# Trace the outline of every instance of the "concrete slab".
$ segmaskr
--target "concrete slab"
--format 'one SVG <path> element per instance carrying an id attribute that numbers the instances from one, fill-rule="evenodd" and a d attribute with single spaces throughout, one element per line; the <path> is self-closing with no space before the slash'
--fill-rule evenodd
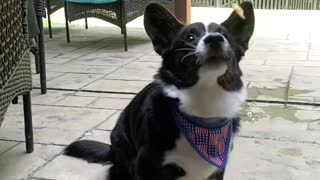
<path id="1" fill-rule="evenodd" d="M 115 66 L 119 67 L 125 65 L 130 62 L 142 56 L 144 54 L 139 53 L 121 52 L 106 52 L 102 51 L 104 52 L 95 52 L 79 58 L 70 63 L 73 64 L 91 65 L 100 66 Z"/>
<path id="2" fill-rule="evenodd" d="M 109 117 L 107 121 L 106 121 L 96 128 L 96 129 L 103 130 L 111 131 L 114 127 L 121 113 L 121 111 L 117 111 L 117 112 L 110 117 Z"/>
<path id="3" fill-rule="evenodd" d="M 105 180 L 106 178 L 107 168 L 101 165 L 95 164 L 89 164 L 84 161 L 77 159 L 61 155 L 55 159 L 43 168 L 36 172 L 33 176 L 34 177 L 42 179 L 68 180 Z"/>
<path id="4" fill-rule="evenodd" d="M 260 100 L 266 100 L 281 101 L 285 101 L 287 98 L 287 83 L 275 82 L 264 82 L 250 81 L 247 89 L 248 91 L 248 97 L 249 99 Z"/>
<path id="5" fill-rule="evenodd" d="M 127 99 L 111 98 L 99 98 L 97 99 L 88 105 L 88 107 L 95 108 L 112 109 L 117 109 L 115 110 L 124 109 L 131 101 L 131 99 Z"/>
<path id="6" fill-rule="evenodd" d="M 116 80 L 100 79 L 82 88 L 84 90 L 96 90 L 103 91 L 127 93 L 136 93 L 138 92 L 149 83 L 151 82 L 147 81 L 132 81 Z"/>
<path id="7" fill-rule="evenodd" d="M 110 79 L 129 80 L 136 80 L 140 81 L 142 80 L 146 81 L 150 81 L 154 79 L 153 77 L 157 72 L 160 66 L 160 62 L 133 62 L 112 73 L 104 77 L 106 79 Z"/>
<path id="8" fill-rule="evenodd" d="M 96 101 L 98 99 L 95 97 L 88 97 L 73 96 L 69 96 L 65 97 L 65 98 L 61 100 L 54 104 L 60 106 L 77 107 L 86 107 L 90 104 Z"/>
<path id="9" fill-rule="evenodd" d="M 19 144 L 16 142 L 4 141 L 0 140 L 0 157 L 1 155 L 1 154 L 9 150 L 15 146 Z"/>
<path id="10" fill-rule="evenodd" d="M 58 146 L 48 145 L 35 145 L 35 151 L 31 154 L 25 154 L 25 145 L 22 143 L 17 146 L 6 152 L 0 155 L 0 164 L 1 168 L 0 169 L 1 179 L 6 180 L 15 180 L 28 178 L 30 176 L 40 167 L 52 159 L 62 151 L 62 147 Z"/>
<path id="11" fill-rule="evenodd" d="M 89 164 L 84 161 L 78 159 L 72 158 L 62 155 L 61 155 L 55 159 L 37 172 L 32 176 L 45 179 L 70 180 L 68 179 L 85 180 L 105 180 L 107 172 L 108 166 L 104 166 L 96 164 Z M 84 137 L 82 139 L 90 140 L 94 140 L 110 144 L 110 132 L 106 131 L 97 130 L 93 130 L 85 133 Z"/>
<path id="12" fill-rule="evenodd" d="M 309 77 L 311 76 L 293 76 L 293 77 L 290 83 L 289 96 L 289 100 L 292 101 L 306 102 L 315 103 L 320 103 L 320 87 L 319 82 L 320 84 L 319 78 L 315 76 Z"/>
<path id="13" fill-rule="evenodd" d="M 100 74 L 85 74 L 67 73 L 63 74 L 63 75 L 48 81 L 48 83 L 47 83 L 49 88 L 69 89 L 80 89 L 85 86 L 93 82 L 102 77 L 104 76 Z"/>
<path id="14" fill-rule="evenodd" d="M 92 66 L 84 65 L 78 64 L 80 65 L 69 63 L 65 63 L 67 64 L 62 64 L 55 67 L 50 70 L 50 72 L 54 72 L 71 73 L 77 73 L 94 74 L 104 74 L 102 75 L 108 74 L 116 70 L 118 68 L 114 67 L 110 67 Z"/>
<path id="15" fill-rule="evenodd" d="M 252 103 L 248 103 L 242 110 L 242 127 L 240 132 L 240 136 L 256 138 L 261 139 L 272 139 L 281 141 L 300 142 L 317 143 L 320 136 L 320 126 L 317 122 L 311 123 L 314 120 L 320 119 L 320 116 L 318 112 L 320 108 L 307 109 L 303 106 L 296 107 L 294 106 L 290 106 L 286 107 L 282 105 L 270 104 Z M 312 128 L 308 127 L 312 124 Z"/>
<path id="16" fill-rule="evenodd" d="M 102 109 L 76 108 L 68 107 L 46 106 L 33 105 L 33 116 L 34 138 L 35 142 L 39 143 L 52 144 L 67 144 L 75 140 L 81 136 L 84 132 L 90 130 L 101 123 L 108 119 L 115 111 L 112 110 Z M 0 132 L 0 139 L 3 139 L 17 141 L 24 141 L 24 128 L 22 108 L 20 105 L 10 107 L 22 109 L 19 111 L 12 109 L 7 113 L 7 119 L 11 119 L 4 122 Z"/>
<path id="17" fill-rule="evenodd" d="M 237 137 L 235 140 L 234 149 L 231 154 L 229 166 L 227 167 L 225 180 L 230 180 L 283 180 L 285 179 L 290 180 L 319 179 L 320 175 L 319 167 L 320 167 L 319 153 L 316 153 L 320 145 L 289 142 L 281 142 L 264 139 L 254 139 Z"/>

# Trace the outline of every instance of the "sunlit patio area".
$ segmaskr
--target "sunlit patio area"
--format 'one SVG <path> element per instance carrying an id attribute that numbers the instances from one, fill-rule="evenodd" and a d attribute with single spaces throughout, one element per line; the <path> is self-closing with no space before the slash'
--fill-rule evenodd
<path id="1" fill-rule="evenodd" d="M 70 23 L 70 43 L 66 43 L 64 12 L 62 8 L 51 16 L 53 34 L 53 38 L 49 38 L 46 18 L 44 19 L 45 29 L 45 45 L 48 91 L 43 96 L 40 92 L 40 77 L 35 72 L 35 64 L 33 59 L 33 76 L 32 109 L 35 146 L 32 154 L 25 153 L 22 99 L 15 105 L 10 105 L 0 129 L 0 180 L 104 180 L 108 167 L 92 164 L 62 155 L 63 147 L 78 139 L 92 139 L 109 143 L 109 135 L 121 111 L 140 90 L 152 80 L 161 62 L 161 58 L 153 51 L 153 47 L 143 28 L 143 16 L 127 24 L 128 36 L 128 51 L 123 50 L 123 36 L 120 29 L 104 21 L 92 18 L 88 18 L 89 29 L 85 29 L 84 19 Z M 256 28 L 247 53 L 241 64 L 248 93 L 248 100 L 242 110 L 242 128 L 235 141 L 235 146 L 228 165 L 225 180 L 315 180 L 320 178 L 320 123 L 316 120 L 320 119 L 320 11 L 268 10 L 256 10 Z M 192 7 L 191 22 L 221 22 L 228 17 L 232 9 L 226 8 L 218 8 Z"/>

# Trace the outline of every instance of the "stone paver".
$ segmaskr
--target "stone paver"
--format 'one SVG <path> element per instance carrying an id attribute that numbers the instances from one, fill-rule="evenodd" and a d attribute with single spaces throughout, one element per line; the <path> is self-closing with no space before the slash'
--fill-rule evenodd
<path id="1" fill-rule="evenodd" d="M 69 96 L 65 97 L 65 98 L 61 100 L 54 104 L 60 106 L 79 107 L 86 107 L 90 104 L 91 104 L 96 101 L 97 101 L 97 98 L 95 97 L 86 97 L 73 96 Z"/>
<path id="2" fill-rule="evenodd" d="M 106 167 L 96 164 L 89 164 L 84 161 L 64 156 L 60 155 L 62 156 L 60 156 L 56 158 L 46 166 L 41 169 L 34 174 L 33 177 L 46 179 L 65 180 L 105 180 L 105 178 L 107 171 Z"/>
<path id="3" fill-rule="evenodd" d="M 116 67 L 110 67 L 92 66 L 85 65 L 67 64 L 61 64 L 51 69 L 52 72 L 57 72 L 74 73 L 79 73 L 96 74 L 108 74 L 116 70 Z"/>
<path id="4" fill-rule="evenodd" d="M 319 103 L 320 101 L 320 80 L 318 77 L 314 76 L 293 76 L 290 83 L 289 96 L 289 100 L 292 101 L 306 102 L 315 103 Z"/>
<path id="5" fill-rule="evenodd" d="M 231 154 L 229 166 L 226 172 L 225 180 L 298 180 L 302 180 L 306 179 L 315 180 L 320 177 L 320 160 L 319 162 L 320 154 L 315 152 L 319 147 L 319 145 L 309 144 L 303 144 L 288 142 L 277 142 L 270 140 L 261 139 L 239 138 L 239 137 L 235 139 L 235 144 L 233 152 Z"/>
<path id="6" fill-rule="evenodd" d="M 71 107 L 45 106 L 33 105 L 33 116 L 34 136 L 35 142 L 49 144 L 51 143 L 56 144 L 67 144 L 72 141 L 80 137 L 84 132 L 89 130 L 93 128 L 100 123 L 104 122 L 111 115 L 116 111 L 111 110 L 103 109 L 77 108 Z M 23 120 L 23 115 L 22 111 L 17 109 L 21 109 L 23 108 L 19 105 L 15 106 L 12 106 L 8 114 L 8 119 L 10 120 L 5 120 L 3 124 L 5 128 L 2 128 L 0 132 L 0 139 L 24 141 Z"/>
<path id="7" fill-rule="evenodd" d="M 130 81 L 124 80 L 126 81 L 120 80 L 112 80 L 104 79 L 100 79 L 82 88 L 84 90 L 95 90 L 104 91 L 115 92 L 132 93 L 136 93 L 138 92 L 150 82 L 148 81 Z"/>
<path id="8" fill-rule="evenodd" d="M 17 142 L 3 141 L 0 140 L 0 155 L 5 152 L 9 150 L 18 144 Z"/>
<path id="9" fill-rule="evenodd" d="M 248 91 L 248 97 L 249 99 L 262 100 L 266 100 L 285 101 L 286 99 L 286 93 L 287 83 L 277 82 L 270 82 L 250 81 L 250 82 L 247 89 Z"/>
<path id="10" fill-rule="evenodd" d="M 240 132 L 241 136 L 258 138 L 265 139 L 271 139 L 285 141 L 301 142 L 318 143 L 318 139 L 320 138 L 320 124 L 316 122 L 309 124 L 312 120 L 320 119 L 320 114 L 318 113 L 320 108 L 318 107 L 291 106 L 285 107 L 282 105 L 259 103 L 249 103 L 242 109 L 242 128 Z"/>
<path id="11" fill-rule="evenodd" d="M 1 179 L 6 180 L 15 180 L 24 179 L 30 176 L 35 171 L 53 158 L 61 152 L 62 148 L 61 146 L 45 145 L 35 145 L 35 151 L 31 154 L 25 154 L 25 146 L 22 142 L 21 144 L 4 153 L 0 157 L 0 164 L 1 168 L 0 169 Z"/>
<path id="12" fill-rule="evenodd" d="M 68 73 L 63 74 L 63 75 L 48 81 L 48 87 L 51 88 L 70 89 L 79 89 L 95 81 L 103 76 L 104 75 L 96 74 L 84 74 Z"/>
<path id="13" fill-rule="evenodd" d="M 119 28 L 97 19 L 89 18 L 89 30 L 84 30 L 84 20 L 72 22 L 70 27 L 71 43 L 66 43 L 63 10 L 59 10 L 51 16 L 54 23 L 54 38 L 49 40 L 47 27 L 45 30 L 48 90 L 47 95 L 41 95 L 39 88 L 32 91 L 35 150 L 34 154 L 25 154 L 23 119 L 21 98 L 18 105 L 10 106 L 5 120 L 0 129 L 0 180 L 104 180 L 108 167 L 92 164 L 61 155 L 63 148 L 68 144 L 78 139 L 90 139 L 110 143 L 109 136 L 122 110 L 141 89 L 151 81 L 161 62 L 161 58 L 152 49 L 152 45 L 144 30 L 142 17 L 128 24 L 128 36 L 129 52 L 123 52 L 123 38 Z M 258 101 L 263 103 L 252 102 L 245 104 L 241 112 L 242 128 L 235 142 L 235 147 L 232 153 L 225 180 L 315 180 L 320 178 L 319 144 L 320 134 L 319 114 L 320 94 L 319 78 L 320 74 L 320 26 L 312 21 L 320 17 L 319 11 L 278 11 L 256 10 L 256 27 L 254 35 L 249 44 L 249 49 L 241 63 L 245 84 L 248 88 L 248 96 L 251 101 Z M 229 16 L 231 9 L 192 8 L 192 22 L 221 22 Z M 39 87 L 39 75 L 33 73 L 33 86 Z M 32 69 L 35 70 L 35 66 L 32 62 Z M 293 22 L 289 17 L 295 17 Z M 275 101 L 280 104 L 269 103 Z"/>
<path id="14" fill-rule="evenodd" d="M 123 109 L 128 105 L 131 100 L 131 99 L 112 98 L 111 98 L 98 98 L 90 104 L 89 103 L 88 107 L 97 108 L 115 109 Z"/>
<path id="15" fill-rule="evenodd" d="M 100 51 L 98 52 L 94 52 L 90 54 L 83 56 L 71 62 L 71 64 L 93 65 L 100 66 L 115 66 L 117 67 L 125 65 L 130 62 L 134 60 L 143 55 L 142 53 L 122 52 L 108 52 Z"/>
<path id="16" fill-rule="evenodd" d="M 109 75 L 105 76 L 106 79 L 113 79 L 132 80 L 141 80 L 150 81 L 153 79 L 153 75 L 156 74 L 160 66 L 160 62 L 133 62 L 116 71 Z"/>
<path id="17" fill-rule="evenodd" d="M 117 112 L 110 117 L 109 116 L 108 120 L 103 123 L 99 126 L 96 128 L 102 130 L 107 130 L 111 131 L 114 127 L 121 113 L 121 111 L 119 111 Z"/>
<path id="18" fill-rule="evenodd" d="M 100 165 L 94 164 L 89 164 L 81 160 L 76 159 L 60 155 L 60 156 L 48 164 L 34 175 L 34 177 L 42 178 L 47 179 L 61 179 L 66 180 L 70 179 L 89 180 L 104 180 L 107 171 L 107 167 L 104 167 Z M 95 140 L 106 143 L 110 143 L 109 136 L 110 138 L 110 131 L 92 130 L 94 131 L 87 132 L 82 139 L 91 140 Z M 65 166 L 61 166 L 62 163 Z M 85 172 L 84 169 L 82 169 L 85 168 Z"/>

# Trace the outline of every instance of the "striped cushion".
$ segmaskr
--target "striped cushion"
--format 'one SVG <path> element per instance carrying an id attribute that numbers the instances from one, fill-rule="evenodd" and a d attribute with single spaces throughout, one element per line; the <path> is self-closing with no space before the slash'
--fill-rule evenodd
<path id="1" fill-rule="evenodd" d="M 68 2 L 80 3 L 84 3 L 97 4 L 105 4 L 117 2 L 122 0 L 64 0 Z"/>

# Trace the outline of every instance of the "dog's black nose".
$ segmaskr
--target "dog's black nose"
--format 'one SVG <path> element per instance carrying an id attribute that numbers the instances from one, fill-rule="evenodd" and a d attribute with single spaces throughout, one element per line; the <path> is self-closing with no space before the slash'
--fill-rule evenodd
<path id="1" fill-rule="evenodd" d="M 224 40 L 223 36 L 222 36 L 218 34 L 216 35 L 211 35 L 207 36 L 204 40 L 205 44 L 209 45 L 211 47 L 219 47 L 223 42 L 224 44 Z"/>

